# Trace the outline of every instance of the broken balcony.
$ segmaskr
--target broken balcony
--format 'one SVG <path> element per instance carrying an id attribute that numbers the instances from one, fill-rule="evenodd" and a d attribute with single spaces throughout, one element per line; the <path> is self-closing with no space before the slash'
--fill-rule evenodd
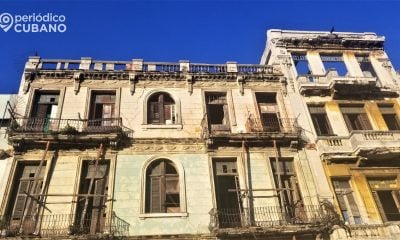
<path id="1" fill-rule="evenodd" d="M 338 72 L 334 69 L 330 69 L 325 75 L 316 75 L 314 74 L 300 75 L 297 77 L 298 87 L 301 94 L 308 95 L 329 95 L 332 93 L 337 93 L 343 95 L 354 94 L 355 92 L 360 93 L 366 93 L 376 88 L 377 81 L 377 77 L 367 76 L 360 77 L 346 76 L 339 76 Z"/>
<path id="2" fill-rule="evenodd" d="M 246 233 L 255 234 L 259 233 L 264 234 L 271 233 L 278 234 L 293 233 L 294 231 L 307 232 L 321 231 L 323 229 L 328 229 L 333 222 L 337 221 L 337 215 L 324 205 L 311 205 L 307 206 L 300 204 L 296 204 L 294 205 L 283 208 L 279 206 L 267 206 L 247 208 L 227 209 L 213 209 L 209 212 L 210 216 L 210 228 L 217 236 L 241 234 Z"/>
<path id="3" fill-rule="evenodd" d="M 106 217 L 104 221 L 96 221 L 96 219 L 90 218 L 85 219 L 85 221 L 77 221 L 77 215 L 73 214 L 49 214 L 30 216 L 26 216 L 22 219 L 15 219 L 5 216 L 0 217 L 0 229 L 4 237 L 27 236 L 32 236 L 48 238 L 75 236 L 106 236 L 125 237 L 129 235 L 129 230 L 130 224 L 119 217 L 113 212 L 110 217 Z"/>
<path id="4" fill-rule="evenodd" d="M 251 115 L 248 118 L 245 124 L 246 130 L 245 132 L 232 132 L 228 126 L 222 125 L 223 126 L 210 124 L 207 118 L 207 114 L 206 114 L 201 123 L 202 131 L 202 139 L 219 140 L 225 140 L 229 142 L 236 142 L 245 140 L 249 142 L 249 141 L 258 142 L 263 142 L 266 140 L 298 140 L 301 133 L 301 129 L 297 122 L 297 119 L 293 118 L 264 118 L 260 119 Z"/>
<path id="5" fill-rule="evenodd" d="M 132 130 L 123 126 L 121 118 L 86 119 L 71 119 L 49 118 L 32 118 L 14 118 L 11 123 L 8 129 L 9 139 L 12 143 L 27 142 L 53 141 L 64 142 L 80 142 L 95 143 L 107 141 L 117 143 L 122 137 L 129 137 L 132 132 Z"/>

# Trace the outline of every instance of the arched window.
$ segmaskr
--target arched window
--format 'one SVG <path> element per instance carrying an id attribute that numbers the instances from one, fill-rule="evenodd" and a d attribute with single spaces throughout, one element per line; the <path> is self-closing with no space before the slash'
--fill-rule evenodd
<path id="1" fill-rule="evenodd" d="M 147 121 L 148 124 L 176 124 L 175 102 L 174 101 L 169 94 L 161 92 L 162 93 L 156 93 L 151 96 L 148 101 L 147 108 L 147 112 L 148 116 Z"/>
<path id="2" fill-rule="evenodd" d="M 145 213 L 175 213 L 180 212 L 180 196 L 179 175 L 172 161 L 165 159 L 160 159 L 151 163 L 146 170 L 146 190 L 145 209 Z"/>

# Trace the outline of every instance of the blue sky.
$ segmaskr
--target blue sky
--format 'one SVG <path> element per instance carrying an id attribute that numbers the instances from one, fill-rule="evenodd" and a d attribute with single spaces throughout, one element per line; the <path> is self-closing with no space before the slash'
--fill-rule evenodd
<path id="1" fill-rule="evenodd" d="M 36 53 L 44 58 L 60 58 L 77 59 L 87 56 L 103 60 L 129 60 L 140 57 L 146 61 L 178 61 L 184 58 L 192 62 L 221 63 L 228 61 L 236 61 L 240 63 L 259 63 L 265 44 L 267 29 L 275 28 L 297 30 L 330 30 L 333 25 L 337 31 L 375 32 L 386 37 L 385 48 L 396 69 L 400 69 L 400 37 L 399 32 L 400 14 L 400 1 L 230 1 L 226 0 L 214 1 L 108 1 L 20 1 L 12 1 L 0 0 L 0 14 L 5 12 L 15 15 L 43 14 L 48 13 L 65 15 L 67 30 L 63 33 L 18 33 L 12 30 L 5 32 L 0 29 L 0 65 L 2 70 L 0 76 L 0 93 L 13 93 L 17 91 L 24 64 L 28 57 Z"/>

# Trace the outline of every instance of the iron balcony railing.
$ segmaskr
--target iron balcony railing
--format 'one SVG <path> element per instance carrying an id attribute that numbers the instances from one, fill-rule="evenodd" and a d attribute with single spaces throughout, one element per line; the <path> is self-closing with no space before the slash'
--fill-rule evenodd
<path id="1" fill-rule="evenodd" d="M 261 116 L 261 119 L 250 115 L 246 122 L 246 131 L 249 133 L 278 133 L 295 134 L 299 134 L 301 131 L 301 129 L 297 122 L 297 118 L 284 118 L 272 117 L 270 118 Z"/>
<path id="2" fill-rule="evenodd" d="M 129 235 L 130 224 L 120 218 L 113 212 L 109 217 L 101 218 L 102 219 L 88 218 L 83 221 L 78 221 L 77 218 L 81 215 L 69 214 L 59 214 L 36 216 L 26 216 L 22 219 L 14 219 L 6 216 L 0 217 L 0 230 L 3 236 L 9 237 L 14 236 L 19 236 L 34 235 L 44 237 L 69 236 L 70 235 L 97 235 L 99 234 L 124 237 Z"/>
<path id="3" fill-rule="evenodd" d="M 114 118 L 92 119 L 72 119 L 50 118 L 42 118 L 31 117 L 27 118 L 14 118 L 11 122 L 9 129 L 9 133 L 56 133 L 72 135 L 81 133 L 85 134 L 106 133 L 111 133 L 120 132 L 128 136 L 131 134 L 132 130 L 123 126 L 121 118 Z"/>
<path id="4" fill-rule="evenodd" d="M 301 132 L 301 129 L 297 122 L 296 118 L 260 118 L 262 119 L 250 115 L 247 120 L 245 124 L 246 128 L 246 133 L 239 133 L 242 134 L 252 134 L 256 133 L 259 137 L 260 134 L 290 134 L 298 136 Z M 219 125 L 215 125 L 209 124 L 207 113 L 205 113 L 203 118 L 201 122 L 201 129 L 202 127 L 201 136 L 204 140 L 205 139 L 215 136 L 230 134 L 234 134 L 230 130 L 230 126 L 221 124 Z"/>
<path id="5" fill-rule="evenodd" d="M 214 229 L 233 228 L 245 228 L 254 227 L 269 228 L 293 225 L 321 225 L 325 224 L 333 219 L 337 218 L 337 214 L 333 213 L 328 209 L 321 205 L 311 205 L 307 206 L 301 205 L 283 208 L 279 206 L 268 206 L 236 209 L 230 208 L 212 209 L 210 212 L 210 227 Z"/>

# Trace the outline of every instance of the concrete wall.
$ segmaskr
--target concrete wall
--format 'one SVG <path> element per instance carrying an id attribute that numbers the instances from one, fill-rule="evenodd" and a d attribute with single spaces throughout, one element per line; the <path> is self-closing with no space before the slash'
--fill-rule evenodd
<path id="1" fill-rule="evenodd" d="M 141 212 L 141 201 L 143 200 L 142 187 L 142 180 L 143 168 L 146 162 L 150 159 L 158 158 L 157 155 L 119 155 L 117 161 L 114 197 L 116 200 L 113 208 L 116 214 L 131 225 L 130 230 L 130 235 L 151 235 L 174 234 L 196 234 L 209 233 L 208 226 L 210 218 L 208 212 L 213 208 L 212 201 L 212 193 L 210 181 L 210 172 L 208 164 L 208 156 L 205 154 L 170 154 L 158 156 L 160 157 L 167 158 L 178 164 L 182 165 L 184 172 L 185 188 L 186 194 L 187 216 L 168 216 L 168 213 L 158 217 L 147 216 Z"/>

